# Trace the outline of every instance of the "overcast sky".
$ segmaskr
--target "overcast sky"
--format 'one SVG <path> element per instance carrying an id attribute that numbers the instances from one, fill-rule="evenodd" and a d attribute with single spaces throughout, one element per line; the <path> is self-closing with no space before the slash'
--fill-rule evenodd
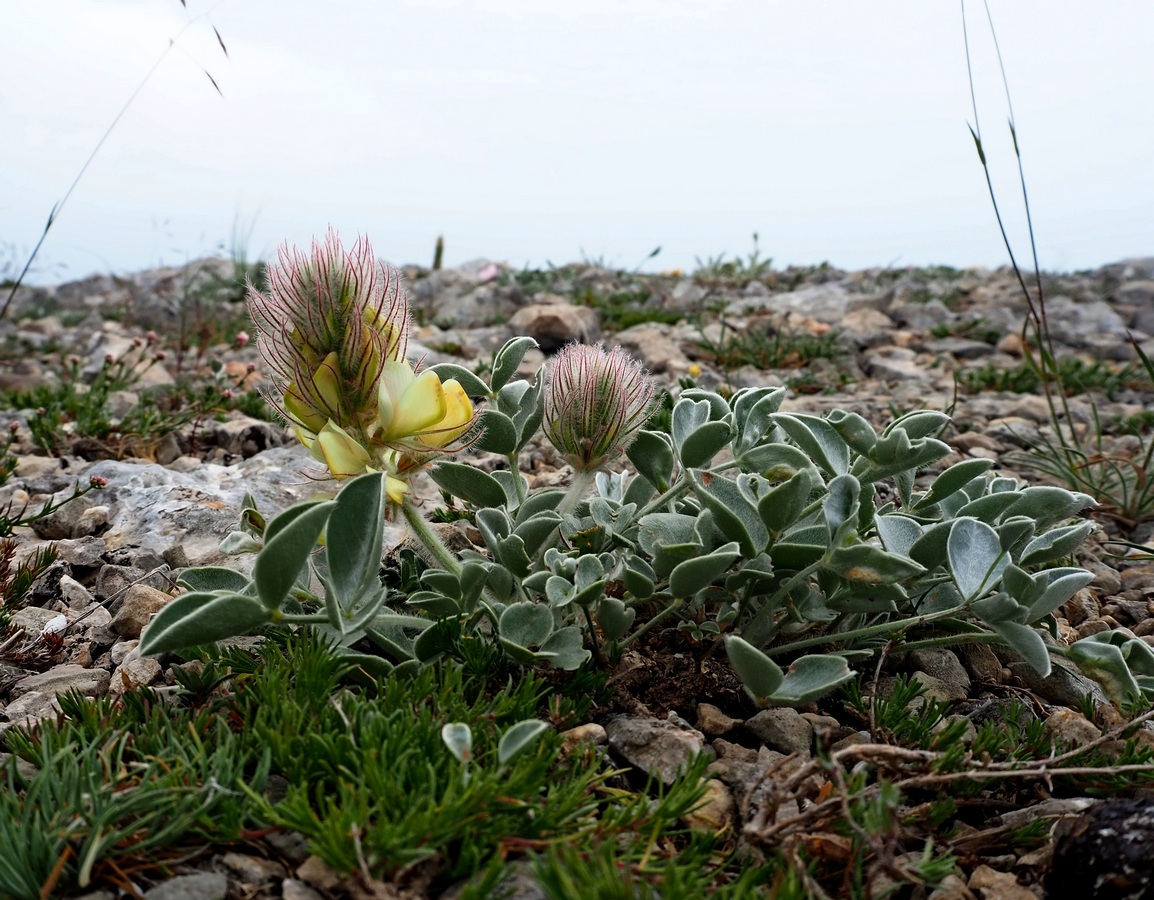
<path id="1" fill-rule="evenodd" d="M 117 114 L 158 58 L 161 62 L 90 165 L 47 239 L 34 281 L 47 282 L 184 262 L 239 243 L 251 258 L 267 256 L 284 240 L 302 244 L 332 224 L 348 239 L 367 232 L 379 255 L 395 263 L 430 263 L 436 236 L 445 234 L 447 266 L 482 257 L 522 266 L 593 259 L 632 269 L 660 244 L 647 269 L 693 268 L 696 258 L 750 253 L 753 232 L 776 265 L 829 262 L 844 268 L 919 264 L 1000 265 L 1006 260 L 967 123 L 972 121 L 959 2 L 921 0 L 190 0 L 66 0 L 2 0 L 0 15 L 0 277 L 24 262 L 48 215 Z M 1011 88 L 1043 269 L 1069 271 L 1154 252 L 1153 4 L 1143 0 L 990 0 Z M 967 7 L 983 137 L 1012 235 L 1027 253 L 1005 101 L 982 5 Z"/>

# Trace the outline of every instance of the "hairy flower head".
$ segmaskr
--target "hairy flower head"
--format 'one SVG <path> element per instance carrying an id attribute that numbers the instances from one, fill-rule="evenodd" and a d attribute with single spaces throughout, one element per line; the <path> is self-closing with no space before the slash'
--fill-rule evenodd
<path id="1" fill-rule="evenodd" d="M 259 330 L 257 343 L 274 385 L 269 399 L 297 429 L 316 435 L 330 422 L 356 435 L 375 419 L 377 386 L 384 363 L 405 358 L 409 325 L 407 299 L 396 269 L 377 261 L 367 240 L 362 237 L 347 252 L 332 229 L 323 241 L 314 241 L 308 256 L 285 244 L 278 253 L 278 262 L 268 267 L 265 291 L 250 284 L 247 299 L 249 313 Z"/>
<path id="2" fill-rule="evenodd" d="M 654 410 L 655 385 L 642 366 L 617 346 L 608 352 L 602 345 L 569 344 L 556 355 L 547 368 L 544 395 L 544 431 L 551 442 L 575 468 L 584 471 L 597 471 L 625 451 Z"/>

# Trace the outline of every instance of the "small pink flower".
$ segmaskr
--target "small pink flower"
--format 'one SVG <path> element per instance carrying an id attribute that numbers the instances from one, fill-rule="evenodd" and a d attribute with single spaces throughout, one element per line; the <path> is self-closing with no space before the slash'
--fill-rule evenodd
<path id="1" fill-rule="evenodd" d="M 234 345 L 238 348 L 242 348 L 250 342 L 250 337 L 248 333 L 242 330 L 237 333 L 234 340 Z"/>
<path id="2" fill-rule="evenodd" d="M 101 489 L 107 486 L 108 482 L 107 478 L 100 476 L 90 476 L 90 486 L 94 489 Z"/>

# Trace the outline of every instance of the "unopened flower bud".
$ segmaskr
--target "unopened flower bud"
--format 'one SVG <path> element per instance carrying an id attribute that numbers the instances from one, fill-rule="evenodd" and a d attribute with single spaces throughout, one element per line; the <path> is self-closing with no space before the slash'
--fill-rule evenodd
<path id="1" fill-rule="evenodd" d="M 653 412 L 655 385 L 642 366 L 617 346 L 608 352 L 600 345 L 569 344 L 559 352 L 546 369 L 543 429 L 551 442 L 575 468 L 584 471 L 597 471 L 625 451 Z"/>

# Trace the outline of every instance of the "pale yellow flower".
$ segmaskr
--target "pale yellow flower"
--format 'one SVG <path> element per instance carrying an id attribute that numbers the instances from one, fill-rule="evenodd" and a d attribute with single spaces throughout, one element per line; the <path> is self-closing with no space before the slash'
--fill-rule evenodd
<path id="1" fill-rule="evenodd" d="M 382 443 L 419 451 L 423 449 L 441 449 L 467 432 L 472 425 L 474 410 L 471 402 L 461 386 L 454 379 L 442 384 L 438 375 L 430 369 L 417 376 L 406 362 L 388 360 L 382 368 L 378 392 L 378 410 L 376 438 Z"/>

